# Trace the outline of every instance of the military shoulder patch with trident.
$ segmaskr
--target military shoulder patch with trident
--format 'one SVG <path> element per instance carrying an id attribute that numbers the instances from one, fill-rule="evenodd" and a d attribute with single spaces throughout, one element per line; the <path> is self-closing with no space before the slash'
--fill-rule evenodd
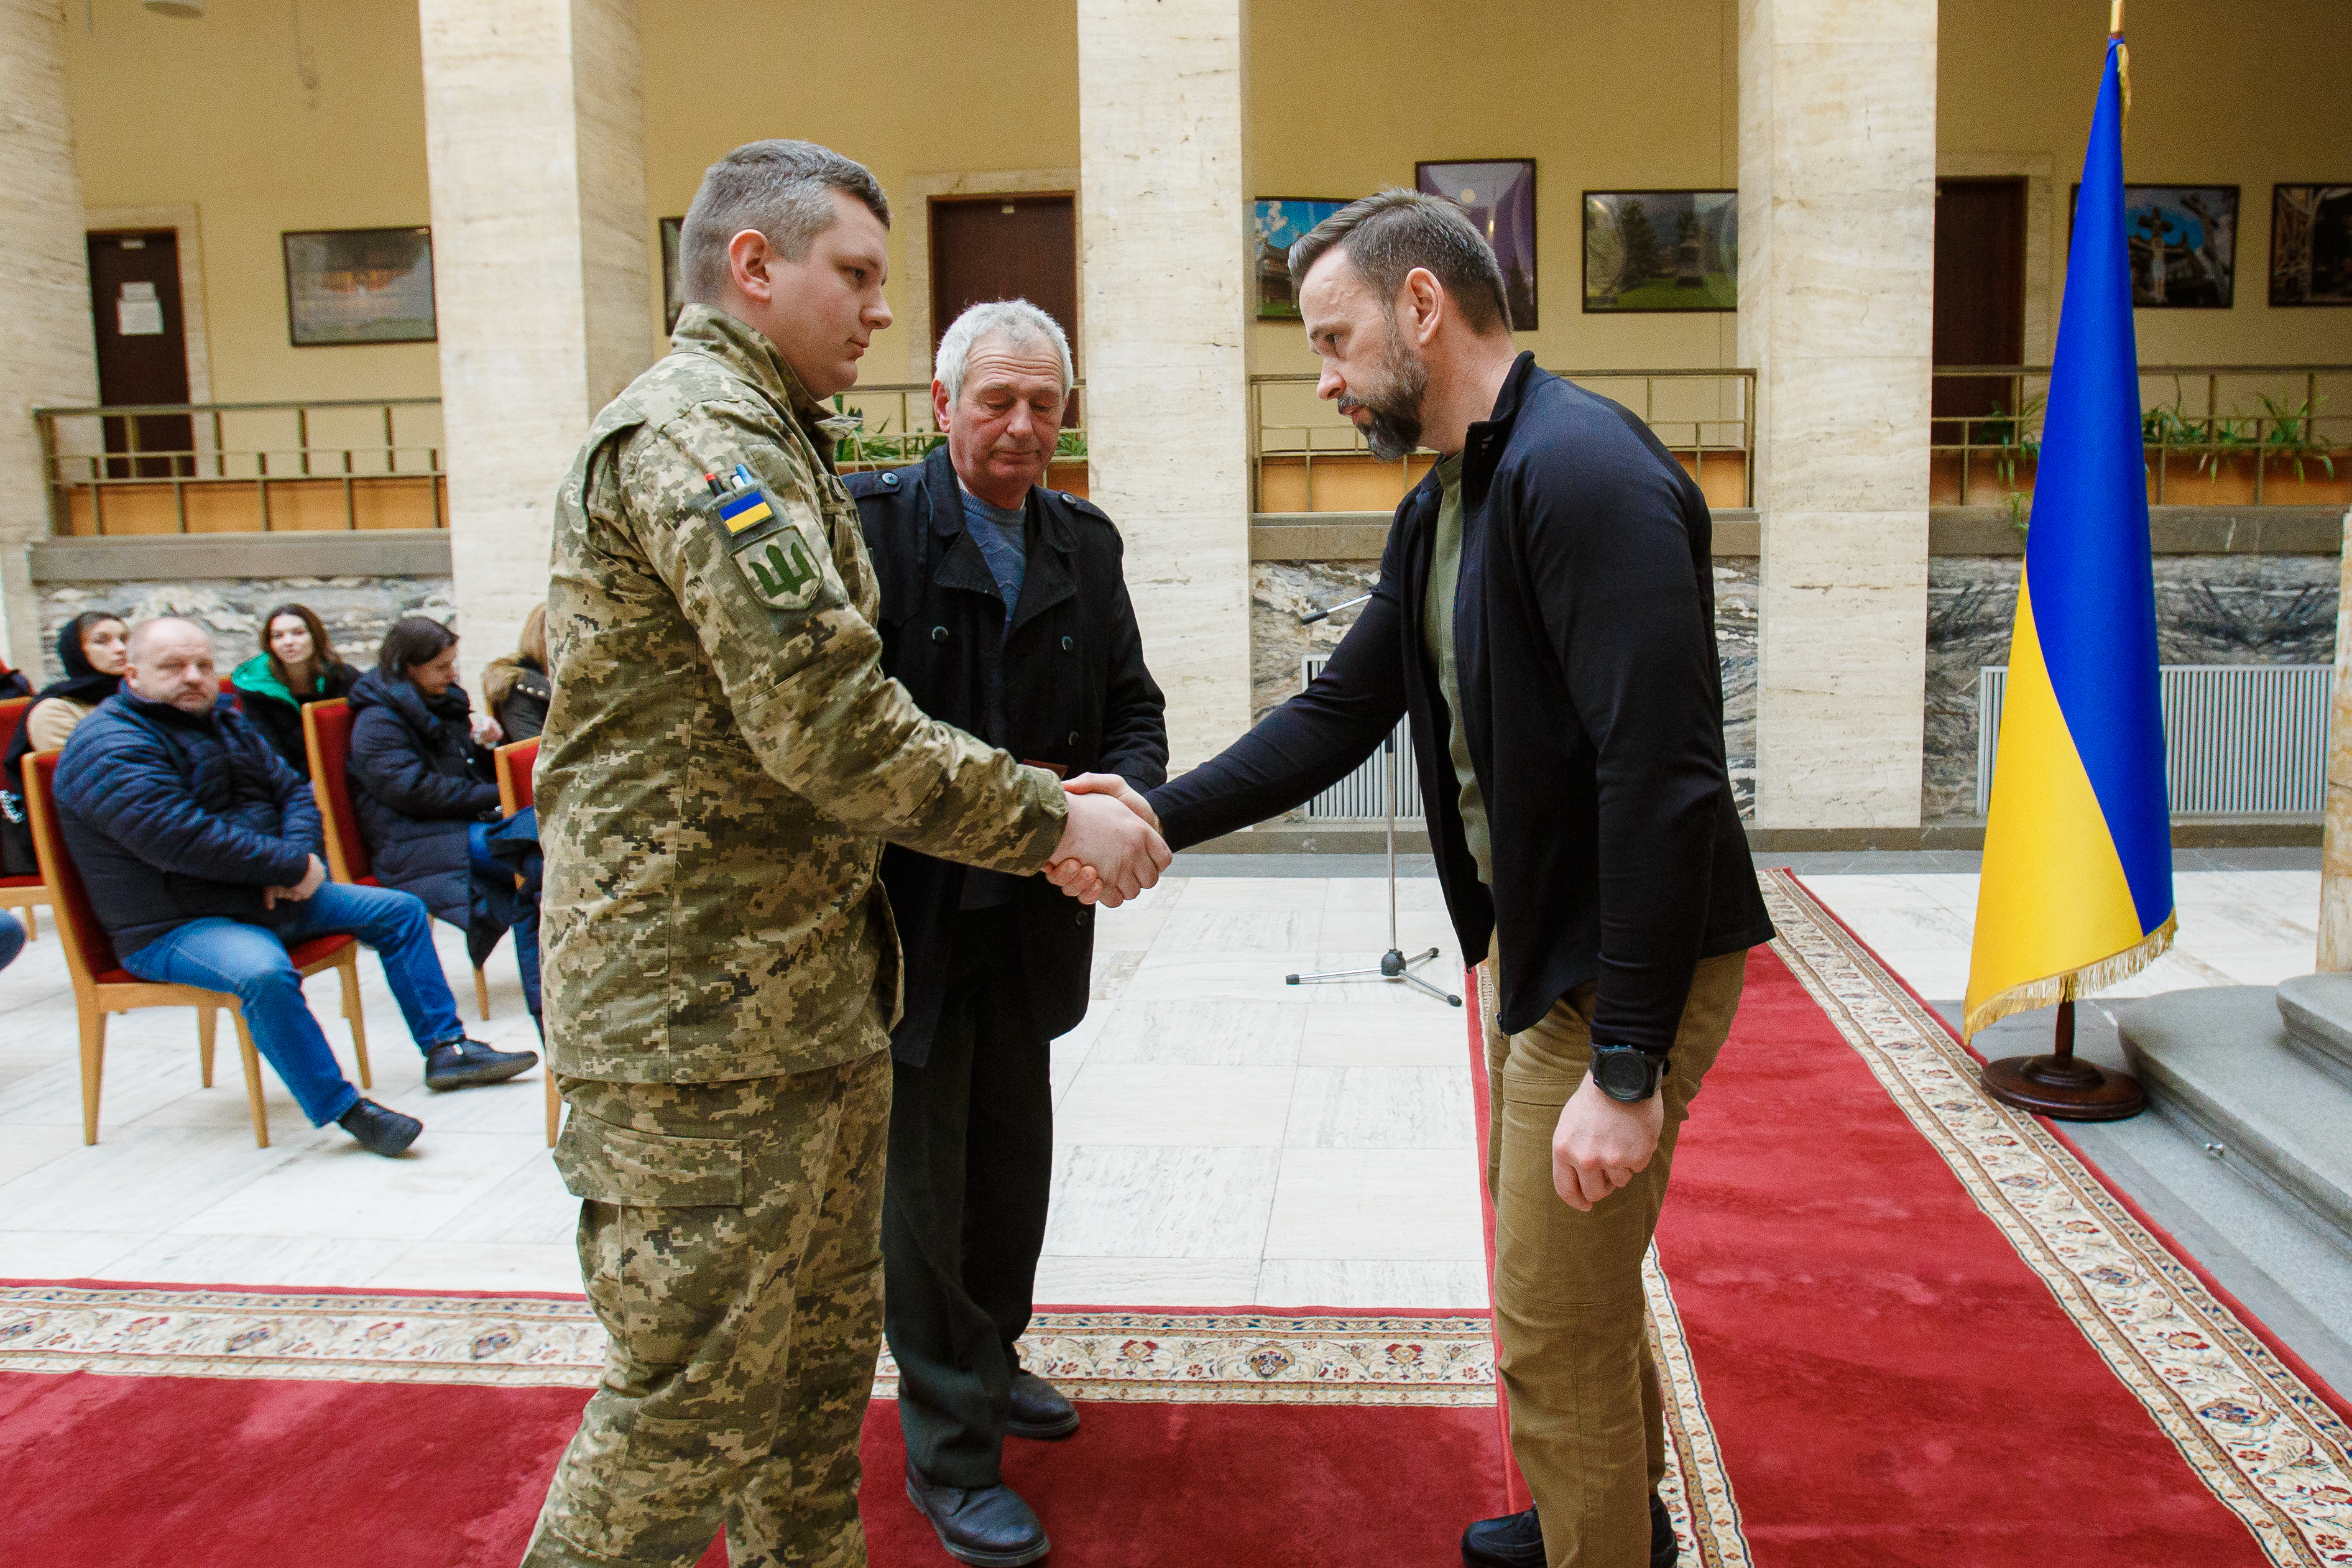
<path id="1" fill-rule="evenodd" d="M 712 512 L 727 540 L 730 554 L 761 600 L 777 610 L 805 610 L 814 600 L 824 580 L 804 529 L 797 525 L 795 509 L 769 496 L 742 465 L 736 466 L 732 486 L 722 486 L 715 476 L 707 476 L 717 501 Z"/>

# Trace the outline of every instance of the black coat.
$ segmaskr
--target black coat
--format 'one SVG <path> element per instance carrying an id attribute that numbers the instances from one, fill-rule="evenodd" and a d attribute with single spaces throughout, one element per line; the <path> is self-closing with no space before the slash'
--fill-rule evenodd
<path id="1" fill-rule="evenodd" d="M 947 449 L 941 446 L 919 466 L 847 476 L 878 578 L 884 670 L 900 681 L 925 712 L 988 740 L 1024 762 L 1054 764 L 1066 775 L 1112 772 L 1148 790 L 1166 778 L 1165 699 L 1148 671 L 1122 572 L 1123 542 L 1108 517 L 1087 500 L 1035 488 L 1027 501 L 1032 530 L 1023 589 L 1006 637 L 1003 602 L 978 543 L 965 533 L 965 513 Z M 905 952 L 905 1009 L 892 1043 L 896 1058 L 918 1067 L 927 1060 L 943 998 L 950 945 L 964 884 L 964 867 L 887 846 L 880 868 Z M 1048 1038 L 1075 1027 L 1087 1010 L 1093 916 L 1037 875 L 1016 883 L 1011 912 L 1017 921 L 1034 1021 Z M 992 655 L 1001 661 L 1002 729 L 985 713 Z"/>
<path id="2" fill-rule="evenodd" d="M 269 927 L 282 916 L 263 907 L 265 888 L 298 886 L 322 846 L 321 824 L 309 785 L 278 758 L 257 729 L 224 697 L 211 712 L 196 715 L 136 698 L 126 689 L 105 700 L 78 725 L 57 763 L 56 785 L 60 827 L 99 919 L 112 936 L 119 955 L 132 952 L 194 919 L 217 916 Z"/>
<path id="3" fill-rule="evenodd" d="M 305 780 L 311 774 L 300 710 L 303 704 L 347 697 L 358 675 L 350 665 L 337 661 L 322 668 L 315 690 L 292 701 L 279 694 L 285 688 L 267 691 L 238 683 L 234 686 L 240 706 L 283 761 Z"/>
<path id="4" fill-rule="evenodd" d="M 353 715 L 349 774 L 354 805 L 377 880 L 422 897 L 436 918 L 463 928 L 470 925 L 468 827 L 474 822 L 498 820 L 499 801 L 488 753 L 470 740 L 470 702 L 457 686 L 428 700 L 413 683 L 371 669 L 353 685 L 348 699 Z"/>
<path id="5" fill-rule="evenodd" d="M 1697 960 L 1756 945 L 1772 935 L 1726 772 L 1714 618 L 1710 517 L 1700 489 L 1634 415 L 1545 372 L 1521 354 L 1487 419 L 1469 426 L 1461 478 L 1465 525 L 1454 631 L 1464 714 L 1449 713 L 1421 630 L 1442 487 L 1433 472 L 1399 504 L 1373 595 L 1316 681 L 1216 757 L 1152 795 L 1171 847 L 1193 844 L 1287 810 L 1344 777 L 1409 713 L 1437 869 L 1464 955 L 1475 959 L 1494 934 L 1501 963 L 1500 1023 L 1509 1032 L 1528 1030 L 1571 987 L 1598 981 L 1593 1038 L 1663 1052 L 1671 1046 Z M 1481 883 L 1462 828 L 1448 737 L 1459 721 L 1490 824 L 1494 888 Z"/>

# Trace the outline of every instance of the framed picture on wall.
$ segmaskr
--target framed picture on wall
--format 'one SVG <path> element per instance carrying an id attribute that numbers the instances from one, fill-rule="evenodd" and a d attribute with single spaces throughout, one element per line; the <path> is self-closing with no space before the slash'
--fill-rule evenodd
<path id="1" fill-rule="evenodd" d="M 1536 160 L 1528 158 L 1483 161 L 1421 162 L 1415 164 L 1416 188 L 1425 194 L 1442 195 L 1462 206 L 1493 246 L 1503 272 L 1514 331 L 1532 331 L 1538 326 Z"/>
<path id="2" fill-rule="evenodd" d="M 2126 184 L 2126 223 L 2135 309 L 2229 309 L 2233 304 L 2240 190 L 2236 185 L 2188 186 L 2161 184 Z M 2074 205 L 2079 203 L 2079 183 L 2070 199 L 2070 238 Z"/>
<path id="3" fill-rule="evenodd" d="M 1736 310 L 1738 303 L 1737 194 L 1736 190 L 1675 189 L 1582 193 L 1583 274 L 1582 309 L 1585 313 L 1630 313 Z"/>
<path id="4" fill-rule="evenodd" d="M 1347 199 L 1280 197 L 1255 199 L 1253 224 L 1255 246 L 1256 315 L 1259 320 L 1297 319 L 1300 313 L 1288 268 L 1288 248 L 1322 221 L 1349 204 Z"/>
<path id="5" fill-rule="evenodd" d="M 659 222 L 666 332 L 674 332 L 683 302 L 679 258 L 683 217 L 663 217 Z"/>
<path id="6" fill-rule="evenodd" d="M 2274 185 L 2269 300 L 2271 306 L 2352 306 L 2352 184 L 2280 184 Z"/>
<path id="7" fill-rule="evenodd" d="M 425 226 L 287 232 L 282 235 L 290 342 L 295 346 L 322 346 L 435 341 L 436 329 L 430 229 Z"/>

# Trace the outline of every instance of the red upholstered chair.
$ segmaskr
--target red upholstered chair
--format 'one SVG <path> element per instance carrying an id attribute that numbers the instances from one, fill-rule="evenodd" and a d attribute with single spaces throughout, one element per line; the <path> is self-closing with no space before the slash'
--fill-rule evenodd
<path id="1" fill-rule="evenodd" d="M 37 937 L 37 907 L 52 901 L 45 880 L 38 875 L 0 876 L 0 909 L 19 909 L 29 937 Z M 5 748 L 14 736 L 16 728 L 35 700 L 29 696 L 0 700 L 0 748 Z"/>
<path id="2" fill-rule="evenodd" d="M 382 886 L 373 874 L 371 858 L 360 829 L 350 791 L 348 772 L 352 721 L 346 700 L 337 699 L 304 704 L 301 710 L 314 798 L 322 818 L 329 873 L 335 881 L 365 886 Z M 490 1016 L 486 973 L 478 966 L 474 971 L 478 1007 L 483 1020 Z"/>
<path id="3" fill-rule="evenodd" d="M 206 1089 L 213 1085 L 216 1011 L 226 1006 L 236 1025 L 251 1120 L 257 1147 L 269 1146 L 258 1055 L 235 994 L 190 985 L 140 981 L 121 966 L 109 935 L 97 918 L 58 824 L 53 783 L 58 752 L 36 752 L 25 760 L 25 793 L 37 853 L 48 886 L 79 1014 L 81 1080 L 86 1145 L 96 1143 L 107 1015 L 149 1006 L 190 1005 L 197 1009 L 202 1080 Z M 330 968 L 339 971 L 344 1015 L 352 1031 L 362 1088 L 372 1088 L 357 973 L 358 942 L 350 935 L 331 935 L 306 941 L 290 950 L 290 957 L 304 978 Z"/>
<path id="4" fill-rule="evenodd" d="M 534 772 L 541 740 L 535 737 L 499 746 L 493 753 L 502 815 L 510 816 L 535 804 Z M 562 1101 L 551 1064 L 543 1068 L 546 1089 L 546 1136 L 549 1146 L 554 1146 L 561 1128 Z"/>

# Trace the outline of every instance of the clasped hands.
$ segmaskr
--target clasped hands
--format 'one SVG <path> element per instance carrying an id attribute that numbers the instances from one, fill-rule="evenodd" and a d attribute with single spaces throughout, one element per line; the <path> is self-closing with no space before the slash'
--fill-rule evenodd
<path id="1" fill-rule="evenodd" d="M 265 910 L 273 910 L 279 899 L 297 901 L 307 900 L 326 881 L 326 869 L 317 854 L 309 856 L 306 873 L 299 884 L 290 887 L 274 886 L 263 888 Z"/>
<path id="2" fill-rule="evenodd" d="M 1115 907 L 1154 885 L 1172 858 L 1159 832 L 1158 816 L 1140 793 L 1120 776 L 1088 773 L 1066 781 L 1068 812 L 1065 831 L 1045 872 L 1049 881 L 1083 903 Z"/>

